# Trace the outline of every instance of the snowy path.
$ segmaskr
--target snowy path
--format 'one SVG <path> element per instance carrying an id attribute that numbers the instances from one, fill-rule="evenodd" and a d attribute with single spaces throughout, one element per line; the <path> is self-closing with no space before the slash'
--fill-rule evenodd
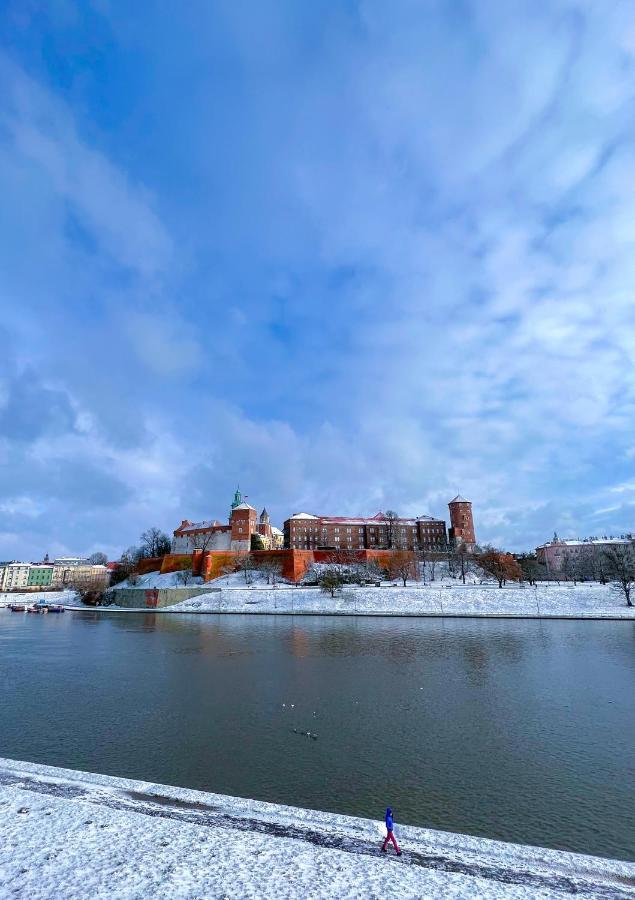
<path id="1" fill-rule="evenodd" d="M 403 897 L 442 897 L 560 898 L 574 895 L 599 898 L 635 898 L 635 865 L 403 826 L 397 830 L 404 852 L 400 859 L 379 852 L 380 827 L 377 822 L 169 787 L 0 759 L 0 894 L 34 897 L 145 897 L 157 894 L 176 897 L 309 896 L 368 897 L 395 893 Z"/>

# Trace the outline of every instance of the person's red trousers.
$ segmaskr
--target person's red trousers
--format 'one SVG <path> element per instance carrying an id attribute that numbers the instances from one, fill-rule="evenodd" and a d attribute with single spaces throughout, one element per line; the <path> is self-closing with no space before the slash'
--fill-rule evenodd
<path id="1" fill-rule="evenodd" d="M 388 831 L 381 850 L 386 850 L 389 841 L 391 841 L 395 849 L 399 854 L 400 850 L 394 835 L 393 831 Z"/>

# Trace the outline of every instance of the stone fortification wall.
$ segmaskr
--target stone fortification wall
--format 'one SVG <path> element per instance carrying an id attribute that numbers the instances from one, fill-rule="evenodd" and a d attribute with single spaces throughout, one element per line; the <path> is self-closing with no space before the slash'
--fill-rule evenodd
<path id="1" fill-rule="evenodd" d="M 204 551 L 198 550 L 191 554 L 168 554 L 161 558 L 141 559 L 136 568 L 137 574 L 145 574 L 155 571 L 159 571 L 164 574 L 180 571 L 192 565 L 193 575 L 202 575 L 205 581 L 210 581 L 228 572 L 237 570 L 240 557 L 249 551 Z M 314 561 L 314 551 L 294 550 L 263 550 L 253 552 L 253 556 L 258 560 L 271 558 L 280 564 L 282 577 L 293 582 L 300 581 L 308 568 Z"/>
<path id="2" fill-rule="evenodd" d="M 153 571 L 159 571 L 163 574 L 179 571 L 192 565 L 193 575 L 202 575 L 205 581 L 211 581 L 229 572 L 237 570 L 240 557 L 248 551 L 205 551 L 197 550 L 192 554 L 168 554 L 164 557 L 140 560 L 136 570 L 140 574 L 146 574 Z M 305 550 L 287 549 L 254 551 L 251 555 L 257 560 L 272 559 L 279 563 L 283 578 L 290 581 L 299 582 L 313 562 L 324 562 L 338 558 L 338 551 Z M 341 561 L 353 559 L 360 561 L 374 561 L 381 565 L 392 557 L 394 550 L 372 549 L 339 552 Z M 440 552 L 427 552 L 427 559 L 447 559 L 447 554 Z"/>

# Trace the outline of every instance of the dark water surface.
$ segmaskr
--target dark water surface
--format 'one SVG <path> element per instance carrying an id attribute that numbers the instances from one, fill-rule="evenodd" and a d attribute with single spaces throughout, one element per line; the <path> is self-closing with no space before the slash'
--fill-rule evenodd
<path id="1" fill-rule="evenodd" d="M 237 616 L 72 613 L 34 617 L 0 611 L 0 755 L 15 758 L 362 816 L 381 817 L 386 804 L 393 805 L 400 822 L 625 859 L 635 859 L 635 623 L 597 622 Z M 318 733 L 318 741 L 293 734 L 293 728 Z"/>

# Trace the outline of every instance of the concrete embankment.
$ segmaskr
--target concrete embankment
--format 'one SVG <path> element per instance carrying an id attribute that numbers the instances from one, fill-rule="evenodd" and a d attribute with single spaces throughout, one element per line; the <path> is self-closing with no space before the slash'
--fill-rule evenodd
<path id="1" fill-rule="evenodd" d="M 126 608 L 162 608 L 176 605 L 184 600 L 220 592 L 221 588 L 206 586 L 202 587 L 192 586 L 179 588 L 120 588 L 113 592 L 116 597 L 116 605 Z"/>
<path id="2" fill-rule="evenodd" d="M 382 854 L 383 822 L 282 806 L 156 784 L 0 759 L 0 896 L 22 896 L 37 900 L 64 897 L 82 898 L 201 897 L 313 897 L 504 898 L 508 900 L 553 900 L 572 896 L 610 900 L 635 899 L 635 865 L 631 863 L 406 826 L 396 826 L 403 855 Z"/>

